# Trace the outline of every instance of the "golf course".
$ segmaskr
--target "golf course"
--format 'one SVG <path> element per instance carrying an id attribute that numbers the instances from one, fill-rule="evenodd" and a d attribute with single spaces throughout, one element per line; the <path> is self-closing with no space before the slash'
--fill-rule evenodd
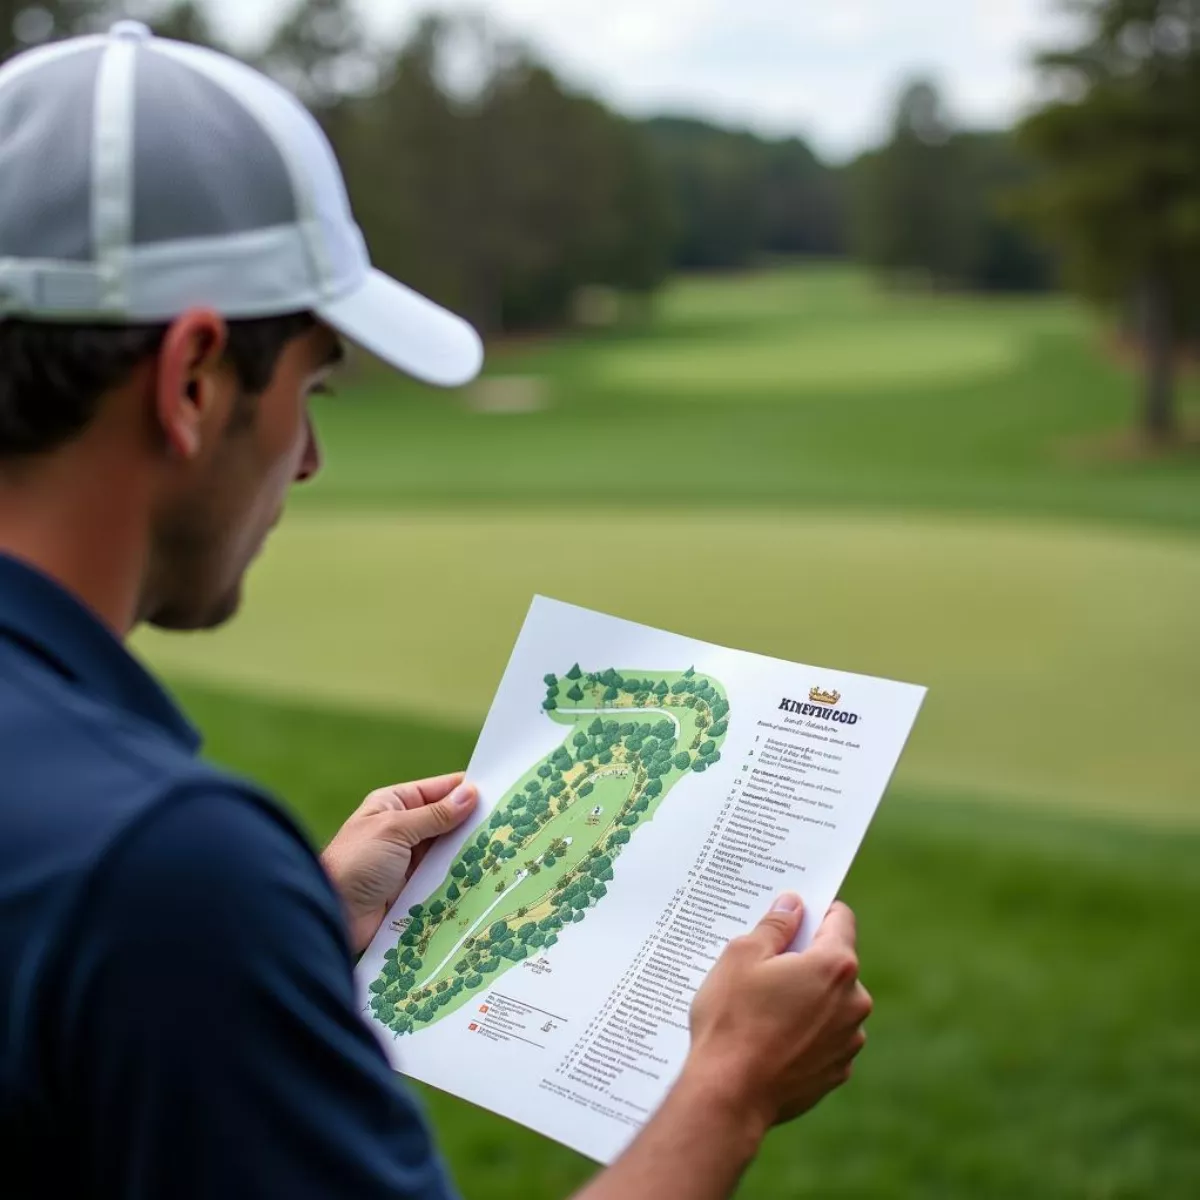
<path id="1" fill-rule="evenodd" d="M 531 598 L 538 593 L 743 650 L 927 685 L 928 702 L 844 892 L 858 914 L 863 976 L 877 1004 L 854 1081 L 799 1123 L 774 1132 L 741 1193 L 765 1200 L 805 1197 L 1195 1197 L 1200 1177 L 1200 457 L 1193 448 L 1150 455 L 1132 437 L 1138 380 L 1102 323 L 1070 299 L 894 295 L 851 268 L 807 265 L 676 281 L 643 320 L 595 332 L 495 346 L 484 381 L 459 394 L 399 382 L 363 364 L 315 411 L 327 468 L 296 495 L 249 581 L 242 615 L 214 635 L 139 634 L 135 647 L 166 676 L 206 735 L 208 755 L 271 786 L 321 843 L 374 787 L 460 768 L 466 762 Z M 558 883 L 575 886 L 589 862 L 620 875 L 605 830 L 639 803 L 640 729 L 697 708 L 608 699 L 600 662 L 583 700 L 568 700 L 565 662 L 554 709 L 569 759 L 526 764 L 479 849 L 484 904 L 398 931 L 391 1010 L 420 1025 L 421 1007 L 495 957 L 497 970 L 537 933 L 568 937 Z M 463 1195 L 498 1200 L 558 1200 L 589 1176 L 590 1165 L 566 1150 L 459 1101 L 420 1089 Z M 518 847 L 515 799 L 562 784 Z M 615 672 L 676 689 L 683 678 L 631 662 Z M 690 725 L 650 749 L 696 754 Z M 1200 388 L 1187 380 L 1183 416 L 1196 426 Z"/>

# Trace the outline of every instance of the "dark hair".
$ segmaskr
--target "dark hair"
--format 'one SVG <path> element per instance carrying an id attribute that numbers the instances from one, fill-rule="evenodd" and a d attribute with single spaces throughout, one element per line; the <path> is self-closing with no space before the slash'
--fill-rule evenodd
<path id="1" fill-rule="evenodd" d="M 126 379 L 137 364 L 158 353 L 167 332 L 167 325 L 120 326 L 59 324 L 16 320 L 0 322 L 0 461 L 49 452 L 73 440 L 85 430 L 95 416 L 101 397 Z M 316 324 L 309 312 L 229 322 L 225 358 L 232 367 L 245 394 L 259 396 L 269 384 L 285 346 Z"/>

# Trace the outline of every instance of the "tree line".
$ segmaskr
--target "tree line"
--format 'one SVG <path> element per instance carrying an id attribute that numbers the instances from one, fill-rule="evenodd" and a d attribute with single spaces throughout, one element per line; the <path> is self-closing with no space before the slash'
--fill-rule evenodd
<path id="1" fill-rule="evenodd" d="M 631 120 L 565 83 L 527 48 L 480 18 L 428 16 L 398 45 L 382 44 L 368 32 L 351 0 L 297 0 L 257 56 L 256 64 L 297 92 L 319 118 L 339 153 L 360 222 L 379 266 L 464 313 L 487 332 L 508 332 L 562 323 L 588 311 L 579 301 L 599 289 L 648 297 L 677 269 L 741 269 L 773 256 L 839 257 L 883 243 L 871 236 L 860 238 L 851 214 L 858 169 L 825 164 L 800 138 L 769 139 L 684 116 Z M 0 54 L 55 36 L 102 27 L 125 8 L 118 0 L 0 0 Z M 225 48 L 197 0 L 163 1 L 152 23 L 161 34 Z M 1002 282 L 999 272 L 956 261 L 948 266 L 979 283 Z M 466 80 L 454 77 L 454 63 L 469 62 Z M 879 259 L 887 266 L 897 247 L 890 244 Z"/>
<path id="2" fill-rule="evenodd" d="M 914 80 L 899 96 L 886 142 L 846 164 L 825 163 L 799 138 L 771 139 L 677 115 L 634 121 L 568 84 L 530 50 L 482 18 L 428 16 L 398 43 L 381 42 L 364 27 L 351 0 L 296 0 L 257 55 L 257 64 L 298 92 L 322 122 L 342 159 L 360 221 L 377 262 L 496 334 L 613 317 L 616 296 L 648 299 L 676 269 L 740 269 L 776 256 L 855 258 L 891 282 L 945 290 L 1036 290 L 1064 284 L 1112 313 L 1146 353 L 1143 428 L 1161 440 L 1175 433 L 1175 376 L 1181 352 L 1195 347 L 1200 321 L 1196 266 L 1200 255 L 1200 6 L 1193 0 L 1062 0 L 1075 19 L 1075 38 L 1036 59 L 1052 98 L 1013 130 L 958 129 L 931 80 Z M 54 37 L 103 26 L 126 9 L 123 0 L 0 0 L 0 56 Z M 162 34 L 221 46 L 199 0 L 161 0 L 151 17 Z"/>

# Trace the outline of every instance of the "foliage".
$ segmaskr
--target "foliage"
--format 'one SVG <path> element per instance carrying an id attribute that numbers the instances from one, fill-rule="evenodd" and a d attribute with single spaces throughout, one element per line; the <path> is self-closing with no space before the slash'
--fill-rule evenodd
<path id="1" fill-rule="evenodd" d="M 954 128 L 936 86 L 928 80 L 910 82 L 898 99 L 889 142 L 861 156 L 850 170 L 853 243 L 857 257 L 876 270 L 896 278 L 923 276 L 934 287 L 1013 291 L 1046 289 L 1052 281 L 1050 259 L 1006 210 L 1001 200 L 1005 190 L 1027 179 L 1031 171 L 1008 133 L 961 132 Z"/>
<path id="2" fill-rule="evenodd" d="M 1175 433 L 1175 361 L 1178 350 L 1200 334 L 1200 48 L 1200 8 L 1190 0 L 1079 0 L 1071 6 L 1085 28 L 1080 42 L 1040 56 L 1043 73 L 1058 86 L 1059 97 L 1028 118 L 1020 129 L 1021 142 L 1045 168 L 1023 194 L 1019 210 L 1051 237 L 1063 255 L 1067 280 L 1086 297 L 1129 310 L 1146 349 L 1146 374 L 1141 425 L 1149 436 L 1162 440 Z"/>

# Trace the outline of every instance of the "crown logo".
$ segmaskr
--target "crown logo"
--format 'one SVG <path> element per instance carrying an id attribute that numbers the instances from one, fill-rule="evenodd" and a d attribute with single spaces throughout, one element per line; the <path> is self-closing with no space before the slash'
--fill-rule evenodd
<path id="1" fill-rule="evenodd" d="M 815 687 L 810 690 L 809 696 L 810 702 L 825 706 L 834 706 L 838 705 L 841 699 L 841 694 L 835 690 L 827 692 Z"/>

